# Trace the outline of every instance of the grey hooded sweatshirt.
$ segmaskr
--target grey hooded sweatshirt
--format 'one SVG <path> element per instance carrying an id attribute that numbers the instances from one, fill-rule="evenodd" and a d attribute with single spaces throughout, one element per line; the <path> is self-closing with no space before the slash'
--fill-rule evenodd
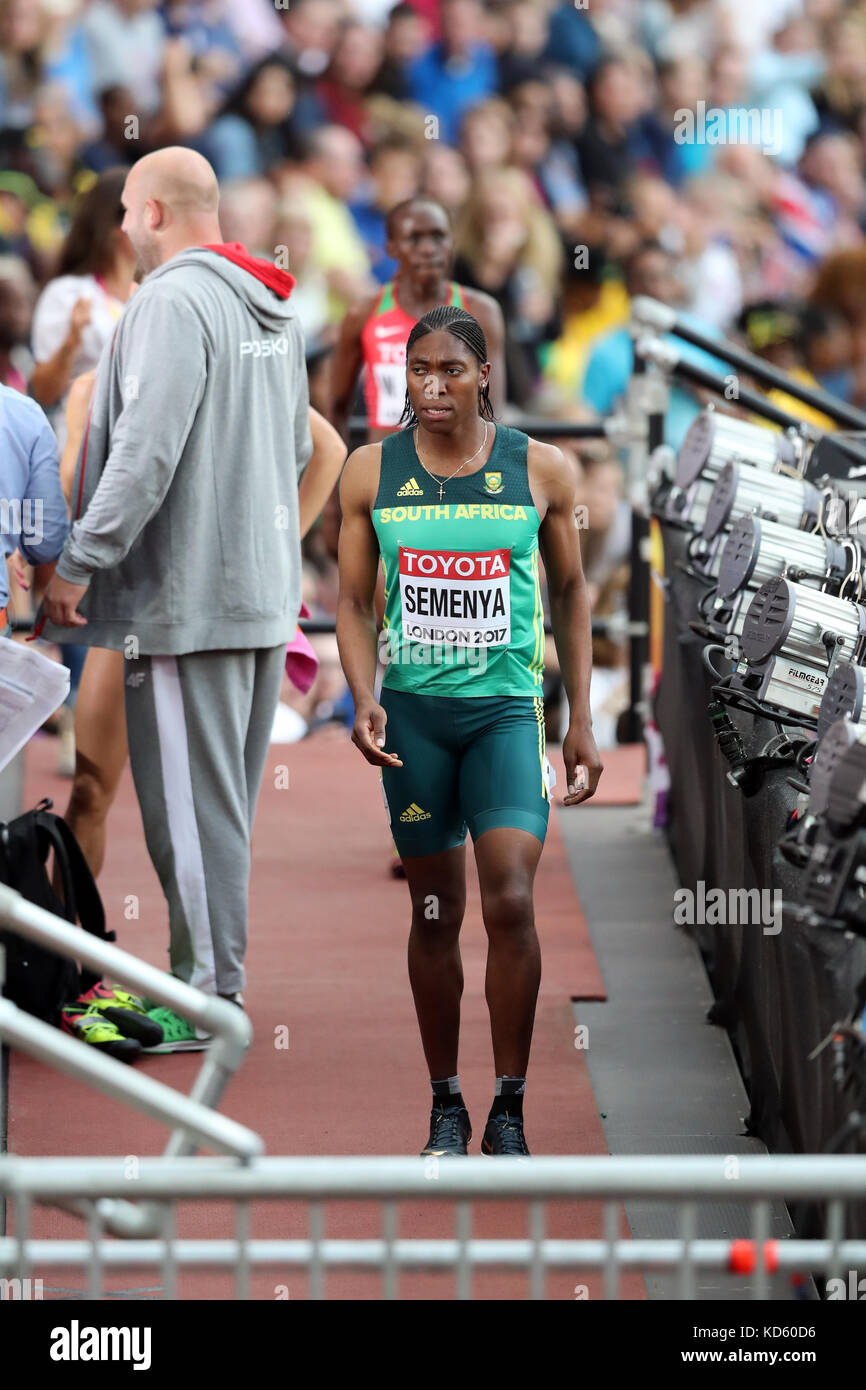
<path id="1" fill-rule="evenodd" d="M 130 655 L 177 655 L 204 650 L 268 648 L 293 637 L 302 596 L 297 482 L 312 452 L 303 336 L 293 307 L 250 270 L 207 248 L 191 248 L 150 273 L 130 301 L 99 362 L 89 423 L 80 448 L 72 499 L 73 525 L 56 570 L 64 580 L 90 586 L 78 607 L 88 624 L 79 628 L 44 627 L 53 639 L 124 650 Z M 281 274 L 264 261 L 257 263 L 272 278 Z"/>

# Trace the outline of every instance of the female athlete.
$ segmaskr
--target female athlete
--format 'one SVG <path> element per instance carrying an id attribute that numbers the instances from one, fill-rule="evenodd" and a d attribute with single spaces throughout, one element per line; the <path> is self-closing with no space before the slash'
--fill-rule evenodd
<path id="1" fill-rule="evenodd" d="M 487 346 L 479 323 L 462 308 L 442 305 L 420 319 L 408 337 L 405 429 L 351 454 L 341 481 L 340 594 L 336 626 L 341 657 L 355 705 L 353 740 L 371 764 L 380 767 L 392 833 L 405 868 L 413 910 L 408 952 L 410 981 L 433 1091 L 430 1137 L 422 1155 L 466 1155 L 472 1129 L 460 1088 L 457 1063 L 462 970 L 458 939 L 465 908 L 465 841 L 467 828 L 473 839 L 488 946 L 486 985 L 496 1077 L 495 1094 L 480 1147 L 488 1155 L 529 1155 L 523 1128 L 523 1101 L 540 973 L 540 954 L 533 913 L 533 883 L 547 827 L 552 779 L 545 752 L 542 688 L 545 634 L 539 582 L 539 553 L 545 564 L 551 620 L 571 714 L 563 750 L 569 806 L 592 797 L 602 769 L 592 732 L 589 705 L 592 630 L 576 525 L 574 479 L 560 450 L 493 421 L 489 403 Z M 380 557 L 385 571 L 385 612 L 380 644 L 384 670 L 380 697 L 376 698 L 377 639 L 373 600 Z"/>

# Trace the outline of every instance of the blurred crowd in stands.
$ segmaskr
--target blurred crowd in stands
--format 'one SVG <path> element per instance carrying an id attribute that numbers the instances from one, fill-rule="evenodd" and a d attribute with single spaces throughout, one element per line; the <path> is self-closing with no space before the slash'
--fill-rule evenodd
<path id="1" fill-rule="evenodd" d="M 509 416 L 589 419 L 614 408 L 630 374 L 629 296 L 647 293 L 852 403 L 866 406 L 866 0 L 407 0 L 9 0 L 0 0 L 0 381 L 36 396 L 63 437 L 62 405 L 73 377 L 94 365 L 108 323 L 120 313 L 135 266 L 119 230 L 118 203 L 124 170 L 143 154 L 165 144 L 187 143 L 208 156 L 222 184 L 222 234 L 290 268 L 307 343 L 313 404 L 329 412 L 328 356 L 345 310 L 395 271 L 386 248 L 385 214 L 419 190 L 447 207 L 453 220 L 456 280 L 495 296 L 505 317 Z M 618 462 L 604 445 L 574 446 L 590 515 L 586 557 L 598 612 L 619 603 L 629 527 L 616 524 L 622 485 Z M 308 540 L 308 603 L 314 615 L 334 612 L 333 542 L 324 525 Z M 668 440 L 676 445 L 699 403 L 676 392 L 668 419 Z M 715 139 L 683 135 L 683 115 L 700 109 L 720 114 Z M 766 113 L 762 140 L 736 139 L 738 112 Z M 72 220 L 98 179 L 85 222 Z"/>

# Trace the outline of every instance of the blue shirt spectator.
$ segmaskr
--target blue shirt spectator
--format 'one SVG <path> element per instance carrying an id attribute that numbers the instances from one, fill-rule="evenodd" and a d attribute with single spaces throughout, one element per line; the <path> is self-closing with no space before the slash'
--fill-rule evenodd
<path id="1" fill-rule="evenodd" d="M 408 67 L 408 82 L 412 100 L 439 119 L 438 139 L 450 144 L 457 144 L 461 117 L 467 109 L 495 93 L 498 87 L 498 73 L 495 55 L 487 44 L 470 44 L 463 55 L 450 57 L 443 44 L 436 44 L 416 58 Z"/>
<path id="2" fill-rule="evenodd" d="M 609 414 L 626 391 L 633 367 L 633 340 L 627 327 L 603 336 L 596 344 L 588 361 L 582 391 L 582 400 L 601 415 Z M 682 387 L 675 384 L 671 387 L 668 410 L 665 417 L 665 443 L 678 450 L 689 426 L 700 410 L 695 397 Z M 724 375 L 731 371 L 731 367 L 701 349 L 673 335 L 663 335 L 665 341 L 670 342 L 687 361 Z M 680 312 L 680 317 L 696 329 L 718 336 L 718 332 L 688 315 Z"/>
<path id="3" fill-rule="evenodd" d="M 566 0 L 550 15 L 548 40 L 545 56 L 547 61 L 569 66 L 582 81 L 589 77 L 602 59 L 602 45 L 587 15 L 575 7 L 574 0 Z"/>
<path id="4" fill-rule="evenodd" d="M 32 566 L 53 561 L 59 557 L 69 528 L 67 509 L 60 482 L 57 441 L 45 415 L 37 402 L 0 383 L 0 529 L 4 558 L 17 549 Z M 8 575 L 4 562 L 0 567 L 0 609 L 5 608 L 8 598 Z"/>
<path id="5" fill-rule="evenodd" d="M 365 245 L 371 264 L 371 272 L 378 283 L 383 284 L 393 277 L 398 267 L 398 262 L 387 254 L 386 249 L 387 234 L 385 214 L 372 202 L 354 201 L 348 204 L 351 214 Z"/>

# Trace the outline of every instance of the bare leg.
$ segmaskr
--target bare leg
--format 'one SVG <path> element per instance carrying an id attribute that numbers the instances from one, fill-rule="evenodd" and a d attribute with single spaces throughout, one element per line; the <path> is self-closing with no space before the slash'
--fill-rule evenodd
<path id="1" fill-rule="evenodd" d="M 463 973 L 459 947 L 459 934 L 465 909 L 465 845 L 440 854 L 408 857 L 403 860 L 412 902 L 412 923 L 408 947 L 409 973 L 424 1051 L 431 1079 L 443 1079 L 457 1074 L 460 1004 L 463 988 Z"/>
<path id="2" fill-rule="evenodd" d="M 94 877 L 98 876 L 103 864 L 106 840 L 106 821 L 128 756 L 126 733 L 122 652 L 91 647 L 85 662 L 75 708 L 76 770 L 65 818 L 80 844 Z"/>
<path id="3" fill-rule="evenodd" d="M 496 1076 L 526 1076 L 541 972 L 540 950 L 534 923 L 533 883 L 543 844 L 531 833 L 513 828 L 498 828 L 486 831 L 474 845 L 481 890 L 483 918 L 488 937 L 486 996 L 490 1017 Z"/>

